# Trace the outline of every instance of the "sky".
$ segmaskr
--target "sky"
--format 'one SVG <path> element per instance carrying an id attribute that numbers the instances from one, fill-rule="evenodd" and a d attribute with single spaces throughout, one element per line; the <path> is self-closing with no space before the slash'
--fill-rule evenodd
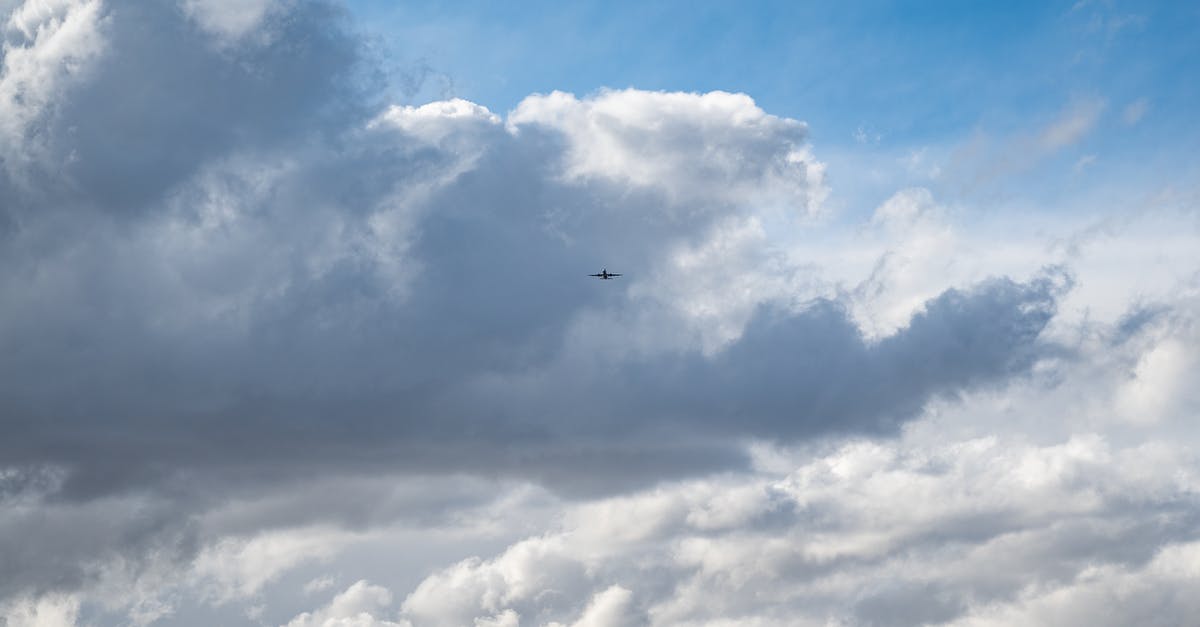
<path id="1" fill-rule="evenodd" d="M 1190 2 L 938 3 L 415 3 L 368 0 L 0 0 L 0 625 L 470 626 L 1183 625 L 1200 611 L 1200 387 L 1200 124 L 1200 9 Z M 609 282 L 587 277 L 603 268 L 623 275 Z"/>

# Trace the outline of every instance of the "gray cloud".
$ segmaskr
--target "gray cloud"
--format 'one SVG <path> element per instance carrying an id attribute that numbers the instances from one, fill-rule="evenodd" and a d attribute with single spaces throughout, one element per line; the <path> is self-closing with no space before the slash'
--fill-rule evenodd
<path id="1" fill-rule="evenodd" d="M 6 199 L 5 207 L 25 207 L 30 213 L 103 211 L 114 214 L 143 214 L 157 210 L 167 192 L 190 176 L 207 161 L 239 149 L 288 146 L 315 135 L 340 132 L 368 113 L 369 76 L 358 62 L 363 54 L 339 9 L 325 3 L 298 3 L 286 12 L 263 20 L 261 36 L 229 48 L 217 46 L 215 38 L 171 3 L 118 2 L 64 3 L 80 23 L 75 30 L 90 30 L 104 43 L 91 46 L 79 69 L 44 90 L 56 89 L 23 131 L 24 143 L 14 147 L 35 154 L 38 160 L 15 172 L 24 195 Z M 39 41 L 6 53 L 6 74 L 15 74 L 19 53 L 37 49 Z M 6 163 L 20 158 L 7 155 Z M 20 102 L 24 89 L 14 96 Z"/>
<path id="2" fill-rule="evenodd" d="M 936 295 L 895 335 L 866 340 L 838 297 L 756 282 L 760 273 L 801 274 L 761 231 L 765 222 L 806 229 L 822 214 L 823 166 L 807 150 L 804 124 L 764 113 L 746 95 L 609 91 L 582 98 L 560 93 L 531 97 L 504 119 L 464 100 L 384 109 L 377 71 L 338 7 L 323 2 L 287 3 L 230 17 L 196 6 L 79 0 L 10 20 L 2 61 L 0 178 L 0 500 L 14 506 L 0 517 L 0 596 L 80 588 L 115 560 L 136 574 L 160 561 L 185 563 L 224 534 L 244 537 L 259 529 L 333 521 L 344 527 L 370 526 L 400 509 L 393 502 L 361 506 L 354 490 L 316 505 L 284 503 L 205 529 L 204 516 L 232 498 L 374 472 L 445 476 L 460 473 L 533 479 L 569 494 L 592 494 L 725 469 L 746 469 L 746 439 L 794 442 L 846 433 L 893 434 L 932 400 L 1009 383 L 1056 349 L 1041 336 L 1065 287 L 1053 273 L 1024 282 L 998 277 Z M 692 271 L 679 257 L 703 249 L 724 281 L 695 288 L 700 314 L 663 297 Z M 596 591 L 594 615 L 622 612 L 631 601 L 619 588 Z M 603 264 L 627 276 L 610 284 L 587 280 Z M 726 291 L 741 291 L 736 312 L 722 309 Z M 754 254 L 722 254 L 731 238 Z"/>
<path id="3" fill-rule="evenodd" d="M 820 166 L 803 150 L 804 125 L 764 114 L 744 96 L 610 92 L 585 101 L 560 93 L 525 102 L 506 127 L 484 109 L 459 101 L 417 109 L 397 107 L 368 125 L 369 71 L 336 10 L 316 2 L 266 14 L 263 36 L 229 44 L 169 5 L 110 3 L 92 17 L 104 44 L 85 77 L 62 89 L 35 131 L 47 149 L 41 162 L 12 181 L 21 228 L 6 235 L 2 289 L 9 307 L 0 322 L 6 464 L 52 464 L 71 469 L 66 491 L 81 496 L 148 482 L 186 468 L 320 465 L 487 471 L 490 467 L 549 476 L 593 478 L 616 457 L 627 457 L 623 473 L 648 477 L 736 462 L 726 436 L 805 437 L 833 431 L 887 431 L 914 414 L 929 396 L 1017 374 L 1033 362 L 1055 298 L 1044 280 L 1025 285 L 1002 280 L 938 297 L 897 336 L 868 347 L 837 303 L 818 301 L 799 311 L 763 304 L 739 340 L 714 356 L 689 349 L 623 356 L 594 370 L 563 356 L 569 332 L 588 311 L 625 319 L 638 307 L 621 285 L 593 285 L 582 275 L 607 262 L 620 263 L 642 290 L 670 247 L 703 241 L 727 219 L 746 219 L 761 205 L 788 207 L 803 218 L 821 197 Z M 692 436 L 663 446 L 651 434 L 678 431 Z M 605 343 L 626 344 L 620 328 L 605 333 Z"/>

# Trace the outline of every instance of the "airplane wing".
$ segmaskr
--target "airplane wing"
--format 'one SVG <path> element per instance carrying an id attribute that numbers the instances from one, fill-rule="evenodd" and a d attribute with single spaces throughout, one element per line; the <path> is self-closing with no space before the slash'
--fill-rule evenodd
<path id="1" fill-rule="evenodd" d="M 616 273 L 610 273 L 607 275 L 613 277 L 622 276 L 622 274 Z"/>

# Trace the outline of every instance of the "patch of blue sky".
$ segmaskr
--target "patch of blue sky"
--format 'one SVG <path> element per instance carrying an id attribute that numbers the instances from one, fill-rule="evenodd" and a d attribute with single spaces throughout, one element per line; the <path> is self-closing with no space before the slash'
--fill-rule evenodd
<path id="1" fill-rule="evenodd" d="M 857 218 L 901 185 L 925 185 L 950 202 L 966 200 L 981 207 L 1031 203 L 1067 211 L 1121 198 L 1111 187 L 1140 190 L 1180 188 L 1199 178 L 1194 155 L 1200 146 L 1200 125 L 1194 124 L 1200 94 L 1200 5 L 1190 1 L 1126 3 L 1106 0 L 975 2 L 940 1 L 788 2 L 612 2 L 493 1 L 405 2 L 352 0 L 351 11 L 400 63 L 420 63 L 430 71 L 421 89 L 405 92 L 413 102 L 457 95 L 505 113 L 530 93 L 561 90 L 583 95 L 605 88 L 746 92 L 770 113 L 806 120 L 820 157 L 829 163 L 835 203 Z"/>

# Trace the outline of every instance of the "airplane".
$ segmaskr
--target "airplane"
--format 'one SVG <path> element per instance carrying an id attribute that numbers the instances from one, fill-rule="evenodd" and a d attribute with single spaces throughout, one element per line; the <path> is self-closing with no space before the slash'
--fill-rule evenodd
<path id="1" fill-rule="evenodd" d="M 591 274 L 588 276 L 597 277 L 603 280 L 609 280 L 613 278 L 622 276 L 621 274 L 615 273 L 608 273 L 606 269 L 602 269 L 602 272 L 597 274 Z"/>

